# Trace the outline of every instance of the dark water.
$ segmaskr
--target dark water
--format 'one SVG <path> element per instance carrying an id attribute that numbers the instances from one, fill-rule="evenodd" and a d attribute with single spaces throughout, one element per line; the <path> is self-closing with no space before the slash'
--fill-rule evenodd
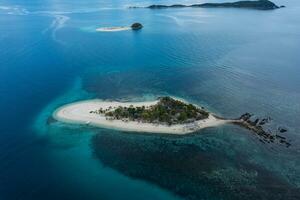
<path id="1" fill-rule="evenodd" d="M 140 136 L 121 133 L 102 132 L 93 137 L 96 155 L 102 160 L 103 164 L 114 168 L 131 177 L 147 180 L 160 186 L 169 189 L 179 195 L 189 199 L 295 199 L 299 199 L 299 189 L 286 181 L 276 174 L 266 169 L 262 166 L 255 164 L 251 161 L 251 157 L 258 156 L 255 152 L 239 151 L 243 146 L 247 148 L 252 145 L 257 145 L 257 142 L 246 136 L 247 132 L 231 127 L 224 127 L 223 130 L 214 131 L 217 134 L 223 134 L 217 138 L 210 130 L 201 131 L 201 137 L 197 134 L 185 137 L 163 136 Z M 259 149 L 271 157 L 273 153 L 267 152 L 263 149 Z M 234 146 L 231 144 L 234 140 Z"/>
<path id="2" fill-rule="evenodd" d="M 300 181 L 299 135 L 300 91 L 299 65 L 300 39 L 300 3 L 294 0 L 276 1 L 279 5 L 284 4 L 288 8 L 272 11 L 264 11 L 229 9 L 199 9 L 135 10 L 125 9 L 130 5 L 149 5 L 152 1 L 98 1 L 94 0 L 75 2 L 67 0 L 58 2 L 50 0 L 42 1 L 0 0 L 0 199 L 181 199 L 299 199 Z M 152 99 L 161 95 L 175 95 L 204 106 L 210 110 L 224 117 L 236 117 L 245 112 L 250 112 L 259 117 L 271 116 L 273 120 L 270 127 L 274 129 L 283 125 L 289 130 L 285 135 L 292 144 L 289 148 L 279 144 L 264 144 L 250 132 L 234 126 L 229 126 L 207 129 L 193 135 L 182 137 L 126 133 L 64 124 L 48 120 L 53 111 L 61 105 L 78 100 L 94 98 L 113 99 Z M 145 28 L 137 33 L 129 31 L 109 33 L 94 32 L 95 28 L 102 26 L 126 26 L 136 21 L 143 23 Z M 170 1 L 155 1 L 155 3 L 175 3 Z"/>

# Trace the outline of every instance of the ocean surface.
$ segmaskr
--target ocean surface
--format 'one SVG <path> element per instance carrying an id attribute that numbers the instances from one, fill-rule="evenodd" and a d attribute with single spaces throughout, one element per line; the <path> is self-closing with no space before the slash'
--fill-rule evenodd
<path id="1" fill-rule="evenodd" d="M 273 0 L 277 5 L 286 5 L 286 8 L 270 11 L 239 9 L 190 8 L 154 10 L 142 9 L 128 9 L 128 6 L 144 6 L 156 3 L 166 4 L 179 3 L 187 4 L 213 1 L 171 1 L 87 0 L 83 1 L 61 0 L 0 0 L 0 200 L 83 199 L 129 199 L 133 200 L 148 199 L 208 199 L 254 199 L 300 199 L 300 5 L 299 0 Z M 153 99 L 165 95 L 171 95 L 186 99 L 224 117 L 235 118 L 248 111 L 258 117 L 272 117 L 269 129 L 275 130 L 281 126 L 287 128 L 288 132 L 282 134 L 291 144 L 289 148 L 279 143 L 263 143 L 257 135 L 238 126 L 228 125 L 202 130 L 188 136 L 176 136 L 153 134 L 132 133 L 61 123 L 51 119 L 52 112 L 62 105 L 80 100 L 93 98 L 136 101 Z M 127 26 L 134 22 L 140 22 L 145 26 L 141 31 L 95 32 L 96 27 Z"/>

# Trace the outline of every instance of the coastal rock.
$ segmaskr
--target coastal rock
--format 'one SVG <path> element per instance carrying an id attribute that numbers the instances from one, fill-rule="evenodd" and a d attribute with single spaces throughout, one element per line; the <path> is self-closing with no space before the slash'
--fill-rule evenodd
<path id="1" fill-rule="evenodd" d="M 241 115 L 239 119 L 245 121 L 249 120 L 251 118 L 252 114 L 248 113 L 243 113 L 245 114 Z"/>
<path id="2" fill-rule="evenodd" d="M 253 123 L 253 125 L 257 125 L 259 121 L 258 117 Z"/>
<path id="3" fill-rule="evenodd" d="M 249 130 L 253 131 L 256 135 L 260 137 L 259 141 L 263 143 L 273 143 L 276 141 L 281 144 L 287 145 L 285 146 L 288 147 L 291 145 L 290 143 L 286 141 L 286 138 L 277 134 L 273 134 L 270 130 L 264 130 L 266 129 L 262 126 L 264 125 L 269 122 L 270 122 L 271 118 L 269 117 L 261 119 L 257 118 L 255 120 L 251 120 L 251 118 L 253 115 L 249 113 L 242 114 L 239 118 L 234 121 L 233 122 L 233 123 L 241 126 Z M 278 131 L 281 133 L 283 133 L 287 131 L 287 129 L 282 127 L 278 127 Z"/>
<path id="4" fill-rule="evenodd" d="M 281 133 L 287 132 L 287 129 L 283 127 L 278 127 L 278 131 Z"/>
<path id="5" fill-rule="evenodd" d="M 132 30 L 139 30 L 143 28 L 143 25 L 140 23 L 133 23 L 131 26 Z"/>
<path id="6" fill-rule="evenodd" d="M 261 121 L 260 119 L 259 125 L 263 125 L 270 122 L 271 120 L 271 118 L 269 117 L 265 118 L 264 117 Z"/>

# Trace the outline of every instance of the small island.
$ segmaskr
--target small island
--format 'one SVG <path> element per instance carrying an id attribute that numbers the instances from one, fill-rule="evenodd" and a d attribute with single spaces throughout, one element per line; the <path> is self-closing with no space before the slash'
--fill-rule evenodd
<path id="1" fill-rule="evenodd" d="M 271 118 L 265 118 L 261 119 L 257 118 L 253 119 L 253 115 L 249 113 L 246 113 L 235 119 L 227 119 L 216 115 L 206 110 L 202 107 L 189 103 L 183 100 L 167 96 L 165 97 L 161 97 L 154 101 L 138 102 L 125 102 L 113 101 L 91 100 L 77 102 L 69 104 L 57 109 L 53 114 L 52 119 L 68 123 L 74 123 L 105 128 L 116 129 L 124 131 L 156 133 L 177 134 L 181 135 L 195 132 L 201 129 L 218 126 L 226 124 L 234 124 L 240 126 L 249 130 L 257 135 L 262 143 L 272 143 L 277 142 L 288 147 L 290 144 L 285 137 L 279 134 L 285 133 L 287 129 L 283 127 L 279 127 L 273 134 L 269 129 L 265 130 L 264 125 L 270 122 Z"/>
<path id="2" fill-rule="evenodd" d="M 154 9 L 174 8 L 184 8 L 188 7 L 197 8 L 245 8 L 249 9 L 266 10 L 272 10 L 280 8 L 282 8 L 285 6 L 278 6 L 272 2 L 268 0 L 259 0 L 255 1 L 239 1 L 235 2 L 217 3 L 205 3 L 199 4 L 185 5 L 181 4 L 165 5 L 156 5 L 156 4 L 145 7 L 145 8 Z M 138 7 L 130 7 L 133 8 L 140 8 Z"/>
<path id="3" fill-rule="evenodd" d="M 96 31 L 99 32 L 116 32 L 123 31 L 132 30 L 136 31 L 134 30 L 139 30 L 143 28 L 143 25 L 140 23 L 134 23 L 130 26 L 123 26 L 107 27 L 102 27 L 96 28 Z"/>
<path id="4" fill-rule="evenodd" d="M 111 101 L 91 100 L 78 102 L 64 106 L 55 111 L 53 118 L 59 121 L 70 123 L 77 123 L 100 127 L 116 129 L 127 131 L 159 133 L 178 134 L 187 134 L 203 128 L 218 126 L 233 121 L 216 117 L 216 116 L 195 105 L 176 99 L 169 97 L 162 97 L 155 101 L 145 102 L 123 102 Z"/>

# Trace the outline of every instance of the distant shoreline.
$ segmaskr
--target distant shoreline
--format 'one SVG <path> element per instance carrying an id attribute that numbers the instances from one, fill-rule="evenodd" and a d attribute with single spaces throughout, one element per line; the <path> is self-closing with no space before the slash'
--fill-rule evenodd
<path id="1" fill-rule="evenodd" d="M 99 100 L 95 99 L 96 100 L 90 100 L 77 102 L 65 105 L 57 109 L 53 114 L 53 116 L 56 120 L 68 123 L 88 125 L 98 127 L 114 129 L 125 131 L 141 132 L 156 133 L 177 134 L 181 135 L 191 133 L 204 128 L 213 127 L 219 126 L 227 123 L 231 123 L 236 120 L 221 119 L 210 113 L 208 119 L 199 120 L 192 123 L 180 124 L 169 125 L 165 124 L 151 123 L 147 123 L 134 121 L 129 121 L 113 119 L 114 120 L 108 119 L 103 115 L 96 114 L 94 113 L 89 113 L 100 108 L 105 109 L 112 108 L 116 108 L 120 106 L 126 106 L 128 107 L 132 105 L 133 107 L 142 106 L 149 106 L 154 105 L 159 101 L 135 102 L 128 102 L 106 101 Z"/>
<path id="2" fill-rule="evenodd" d="M 140 8 L 157 9 L 176 8 L 243 8 L 247 9 L 266 10 L 272 10 L 286 7 L 284 6 L 279 6 L 272 2 L 268 0 L 244 0 L 240 1 L 232 2 L 212 3 L 204 3 L 187 5 L 183 4 L 175 4 L 169 5 L 157 4 L 153 4 L 149 6 L 144 7 L 134 6 L 128 7 L 131 8 Z"/>

